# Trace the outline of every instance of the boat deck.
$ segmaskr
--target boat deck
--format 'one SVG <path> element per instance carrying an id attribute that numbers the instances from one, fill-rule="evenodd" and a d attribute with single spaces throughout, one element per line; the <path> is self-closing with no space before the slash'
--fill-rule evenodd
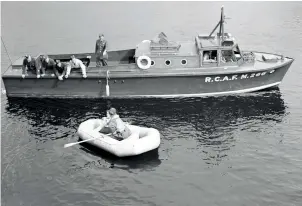
<path id="1" fill-rule="evenodd" d="M 280 67 L 289 63 L 293 61 L 293 58 L 284 57 L 284 60 L 270 61 L 265 62 L 262 58 L 262 54 L 268 59 L 280 58 L 280 56 L 273 54 L 264 53 L 256 52 L 255 54 L 256 58 L 254 64 L 245 64 L 241 66 L 229 66 L 211 67 L 189 68 L 173 68 L 161 69 L 151 68 L 147 70 L 143 70 L 139 69 L 135 63 L 129 63 L 126 61 L 108 61 L 108 66 L 104 67 L 96 67 L 96 62 L 92 60 L 87 70 L 87 78 L 106 78 L 108 70 L 110 73 L 110 77 L 135 77 L 168 76 L 183 76 L 227 74 L 250 72 L 259 72 Z M 14 78 L 19 77 L 21 78 L 22 72 L 21 66 L 22 58 L 20 58 L 13 64 L 15 65 L 20 63 L 20 67 L 11 67 L 1 75 L 4 77 L 10 77 Z M 82 78 L 81 69 L 73 69 L 69 77 L 70 78 Z M 51 76 L 52 72 L 48 70 L 43 78 L 56 78 Z M 36 74 L 29 74 L 28 78 L 36 78 Z"/>

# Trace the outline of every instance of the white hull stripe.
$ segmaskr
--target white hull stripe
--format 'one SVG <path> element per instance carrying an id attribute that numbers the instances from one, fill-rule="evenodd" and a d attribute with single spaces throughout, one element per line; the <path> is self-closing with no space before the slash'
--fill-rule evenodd
<path id="1" fill-rule="evenodd" d="M 130 95 L 110 96 L 99 96 L 101 97 L 94 96 L 90 97 L 86 95 L 57 95 L 53 94 L 51 95 L 46 94 L 30 95 L 22 93 L 22 94 L 18 93 L 18 94 L 14 93 L 8 94 L 8 96 L 15 97 L 42 97 L 71 98 L 103 98 L 107 99 L 114 98 L 161 98 L 166 98 L 187 97 L 194 97 L 222 95 L 229 95 L 243 93 L 247 93 L 265 89 L 268 88 L 279 85 L 282 82 L 277 82 L 275 83 L 269 84 L 257 87 L 246 89 L 231 91 L 220 92 L 204 93 L 192 94 L 188 94 L 164 95 L 166 94 L 160 95 Z"/>
<path id="2" fill-rule="evenodd" d="M 191 97 L 210 96 L 221 95 L 232 94 L 245 93 L 252 92 L 265 89 L 271 87 L 279 85 L 282 82 L 277 82 L 275 83 L 269 84 L 257 87 L 247 89 L 231 91 L 219 92 L 208 93 L 190 94 L 185 94 L 167 95 L 131 95 L 123 96 L 124 97 L 147 97 L 145 98 L 152 97 L 159 97 L 163 98 L 166 97 L 170 98 L 177 97 Z M 110 96 L 106 98 L 111 98 L 115 97 L 117 98 L 122 97 L 120 96 Z"/>

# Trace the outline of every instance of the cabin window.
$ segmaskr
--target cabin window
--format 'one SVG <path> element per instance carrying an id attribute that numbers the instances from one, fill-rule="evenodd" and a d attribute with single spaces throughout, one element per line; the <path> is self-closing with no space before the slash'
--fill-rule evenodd
<path id="1" fill-rule="evenodd" d="M 233 52 L 233 50 L 222 50 L 221 53 L 221 62 L 224 63 L 231 62 L 235 62 L 237 61 L 235 56 Z"/>
<path id="2" fill-rule="evenodd" d="M 203 51 L 203 62 L 206 63 L 210 63 L 217 62 L 217 50 L 209 50 L 207 51 Z"/>
<path id="3" fill-rule="evenodd" d="M 238 45 L 234 48 L 234 54 L 238 62 L 239 58 L 240 60 L 242 56 L 241 55 Z"/>
<path id="4" fill-rule="evenodd" d="M 165 63 L 168 67 L 171 63 L 171 61 L 170 60 L 166 60 Z"/>
<path id="5" fill-rule="evenodd" d="M 229 47 L 234 45 L 234 42 L 232 41 L 226 40 L 222 42 L 222 46 L 228 47 L 229 45 Z"/>
<path id="6" fill-rule="evenodd" d="M 188 64 L 187 63 L 187 61 L 188 60 L 185 59 L 181 60 L 181 64 L 184 65 Z"/>
<path id="7" fill-rule="evenodd" d="M 152 59 L 151 62 L 151 66 L 154 66 L 155 63 Z"/>

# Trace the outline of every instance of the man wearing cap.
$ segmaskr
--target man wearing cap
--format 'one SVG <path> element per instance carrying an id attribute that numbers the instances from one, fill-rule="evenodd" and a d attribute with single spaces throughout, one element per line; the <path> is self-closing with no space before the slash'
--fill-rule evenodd
<path id="1" fill-rule="evenodd" d="M 119 115 L 116 114 L 116 109 L 114 108 L 112 108 L 107 111 L 109 115 L 109 123 L 108 121 L 107 126 L 111 131 L 112 133 L 115 137 L 124 139 L 128 138 L 131 134 L 131 132 L 130 130 L 124 122 L 120 119 Z"/>
<path id="2" fill-rule="evenodd" d="M 45 70 L 42 66 L 43 58 L 43 56 L 40 56 L 36 59 L 30 56 L 31 55 L 26 55 L 23 61 L 22 74 L 22 78 L 25 78 L 26 73 L 27 75 L 26 69 L 31 70 L 33 73 L 34 69 L 36 72 L 37 78 L 43 77 L 45 74 Z M 40 75 L 40 70 L 42 70 L 42 75 Z"/>
<path id="3" fill-rule="evenodd" d="M 66 63 L 58 61 L 56 64 L 55 69 L 54 67 L 54 72 L 56 76 L 57 76 L 59 80 L 63 80 L 63 76 L 66 74 L 68 66 L 69 68 L 70 66 L 70 64 L 68 63 Z"/>
<path id="4" fill-rule="evenodd" d="M 48 55 L 44 55 L 44 60 L 43 58 L 42 66 L 45 70 L 50 69 L 52 71 L 53 71 L 52 77 L 53 75 L 54 77 L 56 63 L 53 59 L 48 57 Z"/>
<path id="5" fill-rule="evenodd" d="M 104 38 L 104 36 L 105 35 L 101 34 L 99 35 L 99 39 L 97 39 L 95 47 L 96 62 L 96 66 L 98 67 L 103 66 L 107 66 L 107 63 L 105 59 L 107 59 L 108 58 L 107 53 L 107 42 Z"/>
<path id="6" fill-rule="evenodd" d="M 33 58 L 29 55 L 25 55 L 25 57 L 23 61 L 22 72 L 22 78 L 25 78 L 25 74 L 27 74 L 27 70 L 32 71 L 32 73 L 35 69 L 35 59 Z"/>
<path id="7" fill-rule="evenodd" d="M 72 68 L 81 68 L 82 72 L 83 78 L 87 78 L 86 71 L 86 67 L 80 59 L 75 58 L 74 54 L 73 56 L 72 54 L 70 62 L 70 66 L 67 66 L 67 71 L 65 77 L 65 78 L 69 78 L 68 77 L 70 74 Z"/>

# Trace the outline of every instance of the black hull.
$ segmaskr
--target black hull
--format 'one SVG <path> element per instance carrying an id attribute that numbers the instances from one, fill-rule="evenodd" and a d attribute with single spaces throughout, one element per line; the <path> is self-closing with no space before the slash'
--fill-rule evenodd
<path id="1" fill-rule="evenodd" d="M 254 72 L 239 72 L 235 73 L 214 75 L 213 73 L 209 75 L 197 74 L 152 76 L 114 76 L 109 79 L 109 95 L 106 91 L 106 78 L 103 76 L 91 76 L 84 80 L 80 75 L 60 81 L 53 77 L 46 77 L 42 79 L 30 78 L 23 79 L 19 77 L 2 77 L 6 88 L 6 93 L 8 97 L 63 98 L 147 98 L 151 97 L 162 98 L 187 97 L 230 95 L 239 93 L 254 92 L 269 88 L 278 86 L 281 82 L 289 68 L 292 62 L 275 68 Z"/>

